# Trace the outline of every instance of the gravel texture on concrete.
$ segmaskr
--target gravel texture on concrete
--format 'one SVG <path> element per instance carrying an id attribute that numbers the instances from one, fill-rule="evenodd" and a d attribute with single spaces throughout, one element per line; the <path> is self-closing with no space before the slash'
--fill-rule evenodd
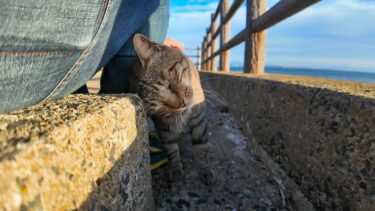
<path id="1" fill-rule="evenodd" d="M 138 97 L 131 95 L 103 96 L 92 95 L 70 95 L 61 99 L 41 104 L 10 113 L 0 115 L 0 210 L 147 210 L 153 210 L 151 183 L 151 176 L 149 168 L 149 154 L 146 117 Z"/>
<path id="2" fill-rule="evenodd" d="M 305 196 L 314 204 L 315 208 L 323 210 L 374 210 L 375 202 L 375 84 L 363 83 L 304 77 L 270 74 L 256 75 L 233 73 L 213 73 L 201 72 L 201 78 L 207 87 L 215 91 L 230 103 L 229 106 L 236 121 L 243 128 L 243 132 L 249 140 L 252 145 L 257 144 L 269 155 L 300 188 Z"/>
<path id="3" fill-rule="evenodd" d="M 208 105 L 207 117 L 209 124 L 209 159 L 210 167 L 214 172 L 217 178 L 213 185 L 207 185 L 202 182 L 196 172 L 194 159 L 192 155 L 190 141 L 188 135 L 181 141 L 182 153 L 182 159 L 185 171 L 185 179 L 181 181 L 173 183 L 169 183 L 167 179 L 165 166 L 152 172 L 153 188 L 153 193 L 155 202 L 156 210 L 203 210 L 207 211 L 228 210 L 279 210 L 292 209 L 284 195 L 282 185 L 269 169 L 260 157 L 248 143 L 246 139 L 242 134 L 241 129 L 236 125 L 228 111 L 228 107 L 222 105 L 214 100 Z"/>

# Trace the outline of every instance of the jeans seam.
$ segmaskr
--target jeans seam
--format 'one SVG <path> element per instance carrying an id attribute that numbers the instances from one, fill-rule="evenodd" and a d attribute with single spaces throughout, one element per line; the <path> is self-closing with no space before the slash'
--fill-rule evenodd
<path id="1" fill-rule="evenodd" d="M 97 17 L 96 23 L 94 29 L 94 33 L 92 34 L 96 35 L 96 33 L 97 33 L 104 18 L 104 14 L 107 14 L 104 12 L 107 7 L 108 3 L 109 0 L 103 0 L 103 1 L 102 5 L 98 14 L 98 19 Z"/>
<path id="2" fill-rule="evenodd" d="M 100 20 L 97 20 L 93 38 L 92 39 L 88 46 L 84 49 L 82 53 L 78 59 L 74 64 L 69 70 L 55 87 L 41 102 L 45 102 L 51 98 L 66 85 L 66 81 L 70 79 L 75 72 L 82 63 L 89 50 L 92 46 L 101 26 L 106 15 L 110 9 L 111 3 L 112 5 L 113 0 L 103 0 L 102 5 L 106 5 L 105 6 L 101 6 L 101 8 L 98 14 L 98 17 L 101 16 Z M 103 15 L 102 16 L 102 12 L 104 9 L 105 7 L 105 11 Z"/>
<path id="3" fill-rule="evenodd" d="M 0 56 L 26 56 L 31 55 L 36 56 L 41 55 L 39 56 L 50 55 L 70 55 L 78 52 L 76 51 L 71 50 L 63 51 L 59 50 L 61 51 L 0 51 Z"/>

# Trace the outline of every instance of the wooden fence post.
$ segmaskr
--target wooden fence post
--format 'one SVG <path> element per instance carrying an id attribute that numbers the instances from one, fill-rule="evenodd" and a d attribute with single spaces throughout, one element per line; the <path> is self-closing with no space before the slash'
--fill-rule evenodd
<path id="1" fill-rule="evenodd" d="M 211 39 L 212 35 L 211 31 L 211 27 L 209 28 L 207 28 L 207 39 L 206 41 L 208 46 L 206 47 L 207 55 L 206 59 L 210 58 L 211 54 L 211 44 L 212 46 Z M 212 71 L 211 62 L 210 60 L 206 62 L 207 66 L 207 70 L 210 71 Z"/>
<path id="2" fill-rule="evenodd" d="M 201 50 L 200 46 L 197 46 L 197 69 L 200 70 L 201 68 Z"/>
<path id="3" fill-rule="evenodd" d="M 216 38 L 213 37 L 215 33 L 218 28 L 217 20 L 214 19 L 214 14 L 211 14 L 211 21 L 212 25 L 211 30 L 211 55 L 212 55 L 217 51 Z M 211 63 L 211 70 L 213 71 L 217 71 L 217 57 L 215 57 L 210 61 Z"/>
<path id="4" fill-rule="evenodd" d="M 203 62 L 205 58 L 204 57 L 204 40 L 201 45 L 201 58 L 200 63 L 201 61 L 200 70 L 204 70 L 204 66 Z"/>
<path id="5" fill-rule="evenodd" d="M 266 11 L 267 4 L 267 0 L 247 0 L 247 11 L 246 30 L 247 32 L 245 40 L 245 47 L 244 70 L 245 73 L 252 73 L 257 74 L 264 73 L 265 61 L 266 35 L 266 31 L 256 32 L 253 31 L 253 21 L 261 15 Z"/>
<path id="6" fill-rule="evenodd" d="M 202 60 L 204 70 L 208 71 L 206 70 L 208 70 L 207 67 L 207 61 L 206 63 L 207 55 L 207 48 L 206 50 L 207 46 L 207 34 L 204 38 L 204 42 L 203 51 L 204 52 L 203 55 L 204 58 Z"/>
<path id="7" fill-rule="evenodd" d="M 230 20 L 227 21 L 227 23 L 224 23 L 225 18 L 228 11 L 230 7 L 230 0 L 224 0 L 222 1 L 221 12 L 221 17 L 220 24 L 221 28 L 220 39 L 220 49 L 222 49 L 222 47 L 225 43 L 229 41 L 231 34 L 231 27 Z M 231 51 L 227 50 L 226 51 L 222 51 L 220 55 L 221 70 L 225 72 L 231 71 L 230 70 L 230 52 Z"/>

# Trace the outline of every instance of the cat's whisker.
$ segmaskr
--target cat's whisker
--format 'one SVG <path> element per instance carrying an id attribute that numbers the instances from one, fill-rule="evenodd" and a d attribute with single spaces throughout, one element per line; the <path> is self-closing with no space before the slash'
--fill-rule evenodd
<path id="1" fill-rule="evenodd" d="M 181 131 L 182 133 L 183 129 L 180 123 L 178 116 L 176 114 L 175 118 L 176 124 L 179 129 L 179 131 Z"/>
<path id="2" fill-rule="evenodd" d="M 186 126 L 183 118 L 182 118 L 180 114 L 177 114 L 176 117 L 176 124 L 181 132 L 186 132 L 185 130 Z"/>
<path id="3" fill-rule="evenodd" d="M 228 104 L 222 101 L 222 100 L 215 97 L 208 97 L 206 100 L 211 103 L 215 103 L 216 102 L 221 105 L 224 106 L 226 106 L 227 108 Z"/>
<path id="4" fill-rule="evenodd" d="M 185 133 L 186 131 L 187 126 L 186 128 L 187 124 L 186 121 L 180 114 L 179 117 L 182 127 L 183 125 L 184 131 Z"/>
<path id="5" fill-rule="evenodd" d="M 214 91 L 209 89 L 205 89 L 203 90 L 206 97 L 207 97 L 207 101 L 214 100 L 220 104 L 226 106 L 228 106 L 228 103 L 222 98 Z"/>
<path id="6" fill-rule="evenodd" d="M 206 94 L 211 94 L 217 96 L 219 96 L 218 93 L 213 90 L 206 88 L 202 90 L 204 91 L 203 92 Z"/>
<path id="7" fill-rule="evenodd" d="M 183 115 L 179 115 L 179 117 L 183 125 L 186 126 L 186 120 L 181 116 Z"/>
<path id="8" fill-rule="evenodd" d="M 174 115 L 174 123 L 180 132 L 181 130 L 182 132 L 181 127 L 179 124 L 178 120 L 177 115 Z"/>
<path id="9" fill-rule="evenodd" d="M 211 107 L 215 107 L 213 103 L 209 100 L 207 99 L 206 101 L 209 105 Z"/>

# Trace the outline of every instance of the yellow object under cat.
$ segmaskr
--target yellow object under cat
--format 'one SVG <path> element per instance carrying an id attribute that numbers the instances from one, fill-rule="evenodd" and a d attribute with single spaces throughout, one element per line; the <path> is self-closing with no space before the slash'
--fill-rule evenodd
<path id="1" fill-rule="evenodd" d="M 168 162 L 168 160 L 164 150 L 160 142 L 160 139 L 155 132 L 150 132 L 149 135 L 150 144 L 149 148 L 150 152 L 150 166 L 151 170 L 154 170 L 158 168 Z"/>

